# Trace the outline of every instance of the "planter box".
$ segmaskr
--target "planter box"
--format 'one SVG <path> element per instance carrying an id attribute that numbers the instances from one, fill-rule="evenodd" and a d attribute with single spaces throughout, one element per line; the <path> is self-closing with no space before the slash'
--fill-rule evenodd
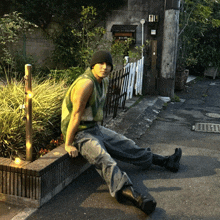
<path id="1" fill-rule="evenodd" d="M 78 156 L 77 158 L 70 158 L 68 154 L 64 149 L 64 145 L 61 145 L 47 154 L 40 158 L 32 162 L 21 161 L 23 162 L 18 165 L 14 163 L 11 159 L 5 158 L 0 157 L 0 201 L 11 203 L 18 205 L 24 205 L 28 207 L 32 207 L 36 208 L 41 206 L 48 201 L 63 189 L 90 166 L 82 156 Z"/>

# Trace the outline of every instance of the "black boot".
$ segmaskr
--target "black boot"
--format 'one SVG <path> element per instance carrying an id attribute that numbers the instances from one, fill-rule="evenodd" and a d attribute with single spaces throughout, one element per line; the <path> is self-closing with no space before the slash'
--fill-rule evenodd
<path id="1" fill-rule="evenodd" d="M 152 198 L 147 198 L 146 196 L 142 196 L 141 194 L 134 190 L 132 186 L 125 186 L 117 193 L 117 197 L 116 197 L 119 202 L 126 202 L 127 200 L 132 202 L 135 206 L 139 208 L 148 215 L 152 213 L 155 210 L 157 202 Z"/>
<path id="2" fill-rule="evenodd" d="M 173 172 L 177 172 L 179 169 L 180 164 L 179 162 L 181 158 L 182 154 L 182 152 L 181 148 L 177 148 L 176 147 L 175 152 L 173 155 L 164 157 L 164 156 L 153 154 L 152 162 L 155 166 L 156 165 L 164 167 L 169 170 Z"/>

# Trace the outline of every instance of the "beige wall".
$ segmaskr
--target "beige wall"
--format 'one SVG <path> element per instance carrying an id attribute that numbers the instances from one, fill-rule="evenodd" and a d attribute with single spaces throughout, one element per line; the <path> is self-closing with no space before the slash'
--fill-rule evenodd
<path id="1" fill-rule="evenodd" d="M 24 49 L 26 51 L 26 55 L 29 56 L 33 57 L 39 66 L 46 66 L 49 68 L 55 68 L 55 64 L 52 62 L 51 58 L 55 47 L 52 41 L 53 40 L 48 39 L 46 34 L 42 29 L 38 27 L 39 28 L 35 28 L 32 32 L 21 35 L 20 39 L 16 48 L 17 51 L 24 53 Z M 54 26 L 56 25 L 51 24 L 50 25 L 46 31 L 50 33 L 50 34 L 59 27 Z"/>

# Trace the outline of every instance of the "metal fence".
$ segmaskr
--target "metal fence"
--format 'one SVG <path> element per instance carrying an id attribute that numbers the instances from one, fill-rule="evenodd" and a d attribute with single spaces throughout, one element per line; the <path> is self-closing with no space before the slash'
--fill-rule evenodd
<path id="1" fill-rule="evenodd" d="M 118 108 L 121 107 L 123 110 L 125 107 L 125 103 L 127 94 L 128 82 L 130 70 L 130 68 L 124 68 L 122 69 L 114 72 L 113 71 L 109 77 L 109 85 L 108 90 L 105 107 L 105 117 L 106 117 L 111 114 L 113 114 L 112 118 L 113 117 L 114 119 L 117 115 Z"/>
<path id="2" fill-rule="evenodd" d="M 114 119 L 117 115 L 118 108 L 121 107 L 123 110 L 125 107 L 125 101 L 132 98 L 134 94 L 134 90 L 135 91 L 135 95 L 142 95 L 143 74 L 144 58 L 143 56 L 141 59 L 133 63 L 127 63 L 123 69 L 113 72 L 111 74 L 109 78 L 110 79 L 106 102 L 105 107 L 105 117 L 113 113 L 113 117 Z"/>

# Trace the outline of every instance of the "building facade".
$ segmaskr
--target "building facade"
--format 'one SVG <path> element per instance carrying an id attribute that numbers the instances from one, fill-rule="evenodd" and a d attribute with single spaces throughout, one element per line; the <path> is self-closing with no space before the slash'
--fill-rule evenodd
<path id="1" fill-rule="evenodd" d="M 175 73 L 177 52 L 178 30 L 180 0 L 127 0 L 124 6 L 112 12 L 107 18 L 106 23 L 107 37 L 108 39 L 115 38 L 120 40 L 124 40 L 130 37 L 134 38 L 134 46 L 141 46 L 147 40 L 151 43 L 144 49 L 145 62 L 144 69 L 143 94 L 157 94 L 170 96 L 174 96 Z"/>
<path id="2" fill-rule="evenodd" d="M 109 39 L 114 38 L 120 40 L 125 40 L 128 38 L 133 38 L 134 42 L 133 47 L 143 45 L 147 40 L 149 43 L 145 48 L 143 52 L 145 59 L 143 81 L 143 86 L 142 90 L 144 95 L 149 94 L 153 95 L 156 94 L 172 97 L 174 96 L 175 78 L 177 54 L 178 34 L 179 16 L 180 0 L 125 0 L 124 5 L 108 14 L 104 23 L 105 28 L 107 32 L 105 36 Z M 30 55 L 36 59 L 40 65 L 45 65 L 52 68 L 53 64 L 50 58 L 52 55 L 54 48 L 53 42 L 44 37 L 44 33 L 39 28 L 29 35 L 21 38 L 18 47 L 23 48 L 24 54 Z M 60 29 L 52 21 L 48 27 L 48 30 L 54 31 Z"/>

